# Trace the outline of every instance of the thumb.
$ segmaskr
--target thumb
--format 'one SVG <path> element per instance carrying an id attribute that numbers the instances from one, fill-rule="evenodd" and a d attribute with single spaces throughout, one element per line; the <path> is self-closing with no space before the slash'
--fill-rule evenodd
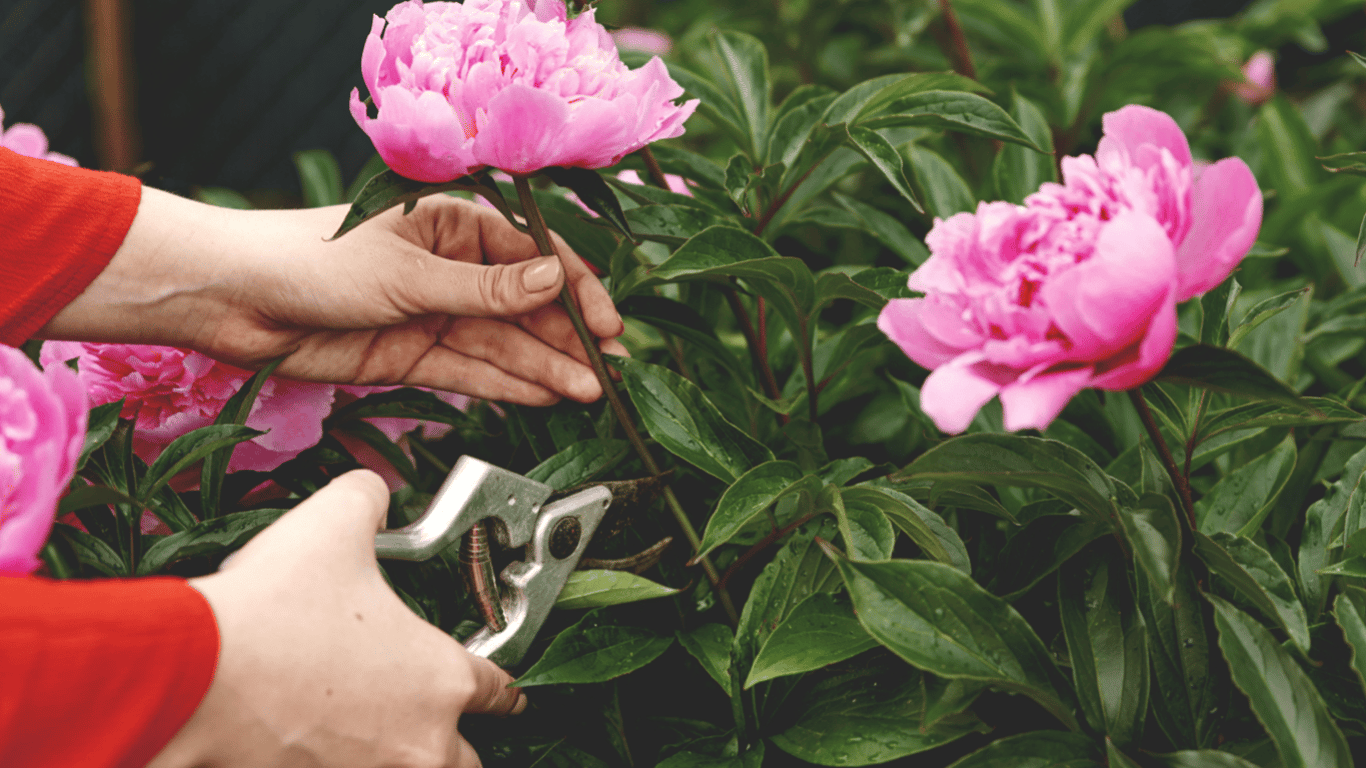
<path id="1" fill-rule="evenodd" d="M 389 502 L 388 488 L 378 474 L 368 470 L 354 470 L 335 479 L 277 520 L 227 561 L 220 570 L 231 570 L 248 566 L 253 562 L 279 563 L 332 561 L 365 567 L 374 565 L 374 538 L 383 521 Z"/>
<path id="2" fill-rule="evenodd" d="M 557 256 L 545 256 L 514 263 L 486 265 L 434 257 L 439 266 L 436 270 L 424 269 L 414 272 L 412 289 L 423 312 L 470 317 L 504 317 L 528 313 L 553 301 L 557 296 L 563 280 L 563 270 Z"/>

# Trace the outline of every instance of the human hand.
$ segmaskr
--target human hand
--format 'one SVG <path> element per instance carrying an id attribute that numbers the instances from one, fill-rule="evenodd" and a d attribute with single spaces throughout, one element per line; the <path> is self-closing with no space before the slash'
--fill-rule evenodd
<path id="1" fill-rule="evenodd" d="M 616 338 L 624 329 L 606 290 L 562 240 L 555 238 L 564 265 L 539 255 L 531 236 L 517 232 L 496 211 L 443 195 L 424 198 L 407 217 L 394 208 L 335 241 L 325 241 L 342 220 L 347 206 L 291 211 L 241 211 L 211 207 L 145 187 L 138 215 L 118 253 L 97 279 L 41 331 L 43 338 L 153 344 L 192 348 L 225 362 L 251 369 L 282 356 L 279 376 L 346 384 L 400 384 L 430 387 L 484 398 L 531 405 L 549 405 L 564 397 L 591 403 L 603 394 L 565 310 L 555 303 L 566 272 L 589 327 L 605 353 L 626 354 Z"/>
<path id="2" fill-rule="evenodd" d="M 472 747 L 455 729 L 462 713 L 518 714 L 526 705 L 518 689 L 506 688 L 513 678 L 492 663 L 469 653 L 452 638 L 414 615 L 386 585 L 374 557 L 374 535 L 387 509 L 388 495 L 383 481 L 363 469 L 340 476 L 249 542 L 217 574 L 189 581 L 208 599 L 222 637 L 219 661 L 212 684 L 194 715 L 155 759 L 149 768 L 174 768 L 209 764 L 223 768 L 288 765 L 370 768 L 374 766 L 444 766 L 468 768 L 481 764 Z"/>

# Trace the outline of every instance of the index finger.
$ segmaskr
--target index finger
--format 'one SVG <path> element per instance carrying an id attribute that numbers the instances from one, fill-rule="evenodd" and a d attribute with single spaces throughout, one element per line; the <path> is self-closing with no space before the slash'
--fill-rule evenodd
<path id="1" fill-rule="evenodd" d="M 520 688 L 508 688 L 513 681 L 512 676 L 489 660 L 468 653 L 469 670 L 474 679 L 475 689 L 464 706 L 464 713 L 487 714 L 502 716 L 519 714 L 525 709 L 527 701 Z"/>

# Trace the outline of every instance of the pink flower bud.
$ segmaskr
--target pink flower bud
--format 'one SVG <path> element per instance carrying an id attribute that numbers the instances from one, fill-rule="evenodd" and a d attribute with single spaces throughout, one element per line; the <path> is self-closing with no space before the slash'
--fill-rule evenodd
<path id="1" fill-rule="evenodd" d="M 193 430 L 212 424 L 224 405 L 251 376 L 252 372 L 221 363 L 197 352 L 162 346 L 63 342 L 45 342 L 39 358 L 47 368 L 60 367 L 66 360 L 78 359 L 79 379 L 93 405 L 125 400 L 122 417 L 136 419 L 134 450 L 149 463 L 174 439 Z M 264 383 L 245 425 L 267 433 L 236 446 L 228 471 L 273 469 L 322 439 L 322 420 L 330 413 L 335 393 L 335 386 L 271 378 Z"/>
<path id="2" fill-rule="evenodd" d="M 936 221 L 926 240 L 932 256 L 909 277 L 909 288 L 925 293 L 924 298 L 891 300 L 880 315 L 878 326 L 916 362 L 932 372 L 922 388 L 922 408 L 945 433 L 966 430 L 979 409 L 994 396 L 1001 399 L 1006 429 L 1046 428 L 1073 396 L 1088 386 L 1117 392 L 1139 386 L 1157 373 L 1168 359 L 1176 336 L 1176 304 L 1218 286 L 1233 270 L 1254 243 L 1261 221 L 1263 197 L 1245 162 L 1232 157 L 1196 170 L 1184 134 L 1168 114 L 1133 104 L 1103 117 L 1104 134 L 1095 156 L 1067 157 L 1062 162 L 1064 184 L 1046 183 L 1021 206 L 1003 202 L 981 203 L 976 211 Z"/>
<path id="3" fill-rule="evenodd" d="M 635 51 L 648 54 L 661 56 L 666 55 L 672 50 L 673 43 L 671 38 L 668 34 L 658 30 L 638 27 L 623 27 L 611 33 L 613 39 L 619 49 Z"/>
<path id="4" fill-rule="evenodd" d="M 1275 62 L 1271 52 L 1263 50 L 1252 55 L 1241 69 L 1245 82 L 1234 85 L 1233 92 L 1238 98 L 1247 103 L 1254 106 L 1264 103 L 1274 95 L 1276 89 Z"/>
<path id="5" fill-rule="evenodd" d="M 589 8 L 569 21 L 563 0 L 468 0 L 464 3 L 407 1 L 394 6 L 382 20 L 376 16 L 362 55 L 362 73 L 377 115 L 372 118 L 357 89 L 351 94 L 351 112 L 390 168 L 407 178 L 434 183 L 445 182 L 487 166 L 523 176 L 548 166 L 605 167 L 655 140 L 679 136 L 698 102 L 674 103 L 683 93 L 658 56 L 636 71 L 620 62 L 615 44 Z"/>
<path id="6" fill-rule="evenodd" d="M 74 373 L 59 364 L 41 372 L 20 350 L 0 345 L 0 574 L 21 575 L 33 572 L 39 565 L 37 556 L 53 525 L 58 500 L 73 476 L 83 443 L 87 420 L 87 399 Z"/>
<path id="7" fill-rule="evenodd" d="M 42 130 L 37 126 L 30 124 L 15 124 L 7 130 L 3 129 L 4 111 L 0 108 L 0 147 L 9 149 L 23 156 L 51 161 L 75 167 L 79 164 L 75 159 L 64 154 L 48 151 L 48 141 Z"/>

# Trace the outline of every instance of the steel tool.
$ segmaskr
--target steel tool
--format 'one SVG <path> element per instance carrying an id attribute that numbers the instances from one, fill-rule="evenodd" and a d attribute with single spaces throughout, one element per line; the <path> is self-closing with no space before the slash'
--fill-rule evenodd
<path id="1" fill-rule="evenodd" d="M 480 520 L 491 519 L 498 542 L 505 547 L 527 546 L 525 560 L 509 564 L 500 575 L 501 603 L 507 626 L 499 632 L 484 626 L 464 644 L 468 650 L 506 667 L 522 660 L 601 521 L 612 498 L 611 492 L 599 485 L 545 505 L 553 488 L 466 455 L 460 458 L 422 516 L 404 528 L 380 531 L 375 538 L 377 557 L 415 561 L 428 559 L 455 543 Z"/>

